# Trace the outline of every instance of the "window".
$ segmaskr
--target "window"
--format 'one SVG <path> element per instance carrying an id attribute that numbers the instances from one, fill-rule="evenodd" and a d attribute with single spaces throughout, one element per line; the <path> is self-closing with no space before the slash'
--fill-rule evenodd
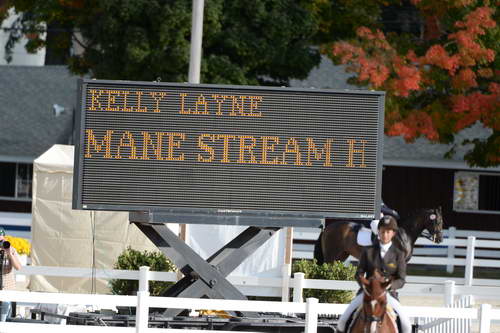
<path id="1" fill-rule="evenodd" d="M 0 198 L 10 200 L 8 199 L 25 200 L 31 200 L 32 192 L 32 164 L 20 163 L 8 163 L 0 162 Z"/>
<path id="2" fill-rule="evenodd" d="M 500 174 L 491 174 L 467 172 L 456 172 L 454 182 L 454 190 L 453 207 L 455 211 L 500 214 Z"/>

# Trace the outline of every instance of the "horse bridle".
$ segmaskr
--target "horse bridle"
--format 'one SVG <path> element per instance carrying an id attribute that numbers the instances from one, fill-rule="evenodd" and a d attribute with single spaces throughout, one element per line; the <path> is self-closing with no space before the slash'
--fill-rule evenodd
<path id="1" fill-rule="evenodd" d="M 384 311 L 382 315 L 380 316 L 374 316 L 373 314 L 369 316 L 366 316 L 366 314 L 364 310 L 363 309 L 361 319 L 365 322 L 371 323 L 376 322 L 377 325 L 381 325 L 382 322 L 387 311 Z M 364 293 L 371 297 L 371 295 L 368 291 L 366 287 L 362 286 Z M 381 297 L 387 294 L 387 290 L 379 296 L 380 297 Z"/>
<path id="2" fill-rule="evenodd" d="M 422 236 L 423 236 L 428 239 L 435 243 L 436 241 L 437 234 L 438 234 L 440 230 L 436 230 L 436 226 L 439 225 L 439 218 L 440 214 L 439 213 L 436 209 L 432 209 L 431 212 L 427 218 L 427 219 L 431 220 L 431 222 L 434 228 L 434 233 L 431 234 L 431 232 L 427 230 L 427 228 L 423 231 L 422 232 Z"/>

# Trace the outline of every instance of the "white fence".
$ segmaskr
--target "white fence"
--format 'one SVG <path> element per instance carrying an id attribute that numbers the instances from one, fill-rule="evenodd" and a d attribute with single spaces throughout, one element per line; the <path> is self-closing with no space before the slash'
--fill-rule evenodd
<path id="1" fill-rule="evenodd" d="M 483 285 L 500 286 L 500 280 L 492 279 L 484 279 L 478 280 L 473 278 L 474 267 L 500 268 L 500 232 L 483 232 L 463 230 L 457 230 L 453 227 L 448 230 L 444 230 L 444 236 L 446 237 L 442 243 L 438 245 L 424 238 L 417 239 L 415 250 L 409 264 L 440 265 L 447 267 L 447 271 L 451 273 L 455 266 L 465 266 L 465 273 L 463 279 L 452 279 L 459 284 L 470 285 Z M 313 244 L 298 244 L 294 244 L 293 258 L 300 259 L 313 259 Z M 294 231 L 294 240 L 305 241 L 312 241 L 318 238 L 320 232 L 309 229 L 299 229 Z M 350 257 L 350 261 L 357 259 Z M 412 283 L 412 278 L 407 280 Z M 429 282 L 429 276 L 425 279 Z M 449 278 L 441 278 L 445 280 Z"/>
<path id="2" fill-rule="evenodd" d="M 126 306 L 138 306 L 137 326 L 133 328 L 119 328 L 91 327 L 92 331 L 117 332 L 155 332 L 159 329 L 147 328 L 148 307 L 172 307 L 172 303 L 178 308 L 197 309 L 232 310 L 262 312 L 302 313 L 306 314 L 306 332 L 316 332 L 317 314 L 341 314 L 347 305 L 339 304 L 319 304 L 313 298 L 303 303 L 303 289 L 358 290 L 358 284 L 353 281 L 338 281 L 305 279 L 302 273 L 295 274 L 293 278 L 289 278 L 290 266 L 284 265 L 281 278 L 229 277 L 230 282 L 247 295 L 262 296 L 281 296 L 282 302 L 233 301 L 225 300 L 193 299 L 150 297 L 147 292 L 148 280 L 177 281 L 176 273 L 152 272 L 142 273 L 140 281 L 140 290 L 137 296 L 90 295 L 0 291 L 0 299 L 20 302 L 66 304 L 70 298 L 72 304 L 91 304 L 103 307 Z M 465 266 L 465 278 L 427 277 L 408 276 L 406 286 L 401 290 L 400 295 L 443 295 L 445 305 L 453 304 L 455 298 L 467 295 L 474 295 L 480 298 L 500 298 L 500 279 L 473 279 L 474 267 L 491 267 L 500 268 L 500 261 L 482 258 L 497 258 L 494 251 L 500 248 L 500 241 L 479 239 L 469 235 L 473 232 L 450 230 L 444 242 L 438 246 L 425 239 L 420 239 L 416 242 L 425 247 L 416 249 L 415 255 L 409 263 L 432 265 Z M 454 308 L 451 313 L 449 307 L 404 307 L 407 314 L 414 318 L 433 318 L 439 321 L 454 322 L 458 320 L 473 320 L 478 321 L 481 333 L 489 332 L 492 320 L 500 321 L 500 310 L 493 309 L 489 304 L 483 304 L 478 308 Z M 139 272 L 99 269 L 25 266 L 19 273 L 28 275 L 37 274 L 51 276 L 82 277 L 112 279 L 139 279 Z M 49 332 L 67 331 L 64 326 L 27 324 L 7 322 L 0 324 L 0 332 L 26 331 Z M 294 258 L 312 258 L 312 246 L 308 244 L 309 248 L 294 247 Z M 308 231 L 296 230 L 293 238 L 315 240 L 319 234 Z M 268 287 L 265 294 L 249 294 L 245 292 L 245 287 Z M 89 332 L 89 327 L 72 326 L 71 330 L 75 332 Z M 491 234 L 476 234 L 477 237 L 493 238 Z M 162 329 L 162 332 L 181 332 L 174 329 Z M 294 302 L 288 302 L 291 289 Z M 468 239 L 459 238 L 464 232 Z M 443 257 L 428 257 L 437 254 Z M 194 333 L 199 331 L 190 330 Z"/>
<path id="3" fill-rule="evenodd" d="M 424 331 L 427 333 L 444 333 L 448 332 L 459 333 L 472 333 L 472 319 L 446 319 L 424 318 L 418 318 L 417 321 L 419 331 Z M 474 297 L 470 295 L 466 296 L 461 296 L 458 300 L 451 304 L 447 305 L 450 308 L 471 308 L 474 304 Z"/>
<path id="4" fill-rule="evenodd" d="M 159 329 L 148 328 L 148 315 L 150 307 L 165 308 L 198 309 L 231 310 L 259 312 L 306 313 L 305 333 L 316 333 L 318 313 L 334 315 L 343 313 L 347 305 L 341 304 L 319 304 L 315 298 L 308 299 L 305 303 L 300 301 L 303 295 L 297 294 L 301 287 L 312 288 L 321 288 L 325 286 L 329 289 L 335 289 L 325 283 L 334 281 L 308 280 L 303 279 L 303 273 L 298 273 L 296 278 L 288 279 L 288 285 L 294 288 L 294 302 L 275 302 L 222 300 L 181 298 L 150 297 L 148 291 L 148 282 L 151 278 L 164 280 L 171 279 L 166 273 L 149 272 L 149 268 L 141 267 L 140 273 L 121 272 L 129 278 L 139 275 L 139 289 L 137 296 L 95 295 L 4 291 L 0 291 L 0 299 L 7 301 L 12 301 L 32 303 L 46 303 L 61 304 L 68 303 L 68 299 L 75 304 L 89 304 L 107 308 L 119 306 L 137 306 L 136 328 L 97 327 L 71 326 L 72 332 L 78 332 L 101 331 L 106 333 L 117 332 L 159 332 Z M 500 310 L 492 309 L 490 304 L 482 304 L 479 309 L 469 308 L 458 308 L 451 312 L 447 307 L 405 307 L 405 312 L 411 317 L 420 317 L 454 319 L 467 319 L 479 321 L 480 333 L 490 332 L 491 320 L 500 320 Z M 34 331 L 42 333 L 67 331 L 67 327 L 55 325 L 46 325 L 6 322 L 0 322 L 0 332 L 13 332 Z M 179 332 L 182 330 L 168 329 L 162 329 L 161 332 Z M 355 283 L 346 281 L 339 281 L 345 283 Z M 348 290 L 352 286 L 345 285 Z M 103 272 L 95 272 L 99 275 Z M 192 329 L 193 333 L 198 331 Z"/>
<path id="5" fill-rule="evenodd" d="M 227 279 L 247 296 L 260 296 L 281 297 L 282 301 L 288 301 L 291 289 L 295 301 L 300 301 L 304 289 L 348 290 L 355 291 L 360 287 L 353 281 L 305 279 L 303 273 L 295 273 L 293 278 L 290 278 L 290 266 L 285 264 L 282 268 L 282 277 L 269 278 L 255 277 L 250 276 L 244 277 L 231 276 Z M 406 285 L 399 293 L 403 296 L 443 296 L 443 304 L 451 304 L 456 296 L 465 295 L 474 295 L 480 298 L 493 299 L 500 299 L 500 286 L 482 285 L 463 285 L 463 279 L 451 279 L 439 277 L 408 276 Z M 27 275 L 38 275 L 68 277 L 79 277 L 113 279 L 126 279 L 135 280 L 139 278 L 138 271 L 61 267 L 29 266 L 23 266 L 19 273 Z M 171 272 L 149 272 L 149 280 L 176 282 L 178 274 Z M 472 281 L 480 281 L 476 279 Z"/>

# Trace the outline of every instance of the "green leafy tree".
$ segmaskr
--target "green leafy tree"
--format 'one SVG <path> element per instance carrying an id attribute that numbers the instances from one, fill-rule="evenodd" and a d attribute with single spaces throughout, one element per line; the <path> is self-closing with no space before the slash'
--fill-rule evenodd
<path id="1" fill-rule="evenodd" d="M 180 82 L 187 81 L 191 27 L 191 0 L 168 1 L 163 0 L 8 0 L 0 11 L 0 19 L 11 6 L 23 15 L 13 24 L 7 52 L 22 35 L 30 38 L 26 49 L 33 51 L 46 45 L 43 35 L 47 27 L 57 27 L 58 40 L 51 45 L 63 50 L 68 50 L 70 41 L 77 42 L 84 52 L 70 55 L 68 61 L 70 69 L 75 73 L 82 74 L 89 73 L 98 79 L 154 80 L 160 77 L 163 81 Z M 311 47 L 310 40 L 317 30 L 316 19 L 301 3 L 276 0 L 212 0 L 205 2 L 203 40 L 203 54 L 201 70 L 201 81 L 205 83 L 234 84 L 259 84 L 282 85 L 287 84 L 290 78 L 305 78 L 312 67 L 318 64 L 320 59 L 318 50 Z"/>
<path id="2" fill-rule="evenodd" d="M 355 38 L 357 29 L 362 26 L 377 26 L 382 27 L 381 19 L 383 11 L 383 8 L 395 3 L 399 3 L 399 0 L 338 0 L 334 1 L 330 0 L 304 0 L 304 4 L 309 11 L 313 14 L 318 26 L 317 32 L 314 36 L 314 42 L 318 45 L 330 45 L 333 41 Z"/>

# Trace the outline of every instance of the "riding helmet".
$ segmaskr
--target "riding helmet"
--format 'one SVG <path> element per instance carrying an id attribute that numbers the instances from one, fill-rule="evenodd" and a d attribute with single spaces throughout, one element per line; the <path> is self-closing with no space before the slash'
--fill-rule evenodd
<path id="1" fill-rule="evenodd" d="M 378 229 L 380 229 L 382 227 L 388 228 L 393 230 L 396 231 L 398 230 L 398 227 L 396 219 L 393 216 L 389 215 L 385 215 L 380 221 L 378 225 Z"/>

